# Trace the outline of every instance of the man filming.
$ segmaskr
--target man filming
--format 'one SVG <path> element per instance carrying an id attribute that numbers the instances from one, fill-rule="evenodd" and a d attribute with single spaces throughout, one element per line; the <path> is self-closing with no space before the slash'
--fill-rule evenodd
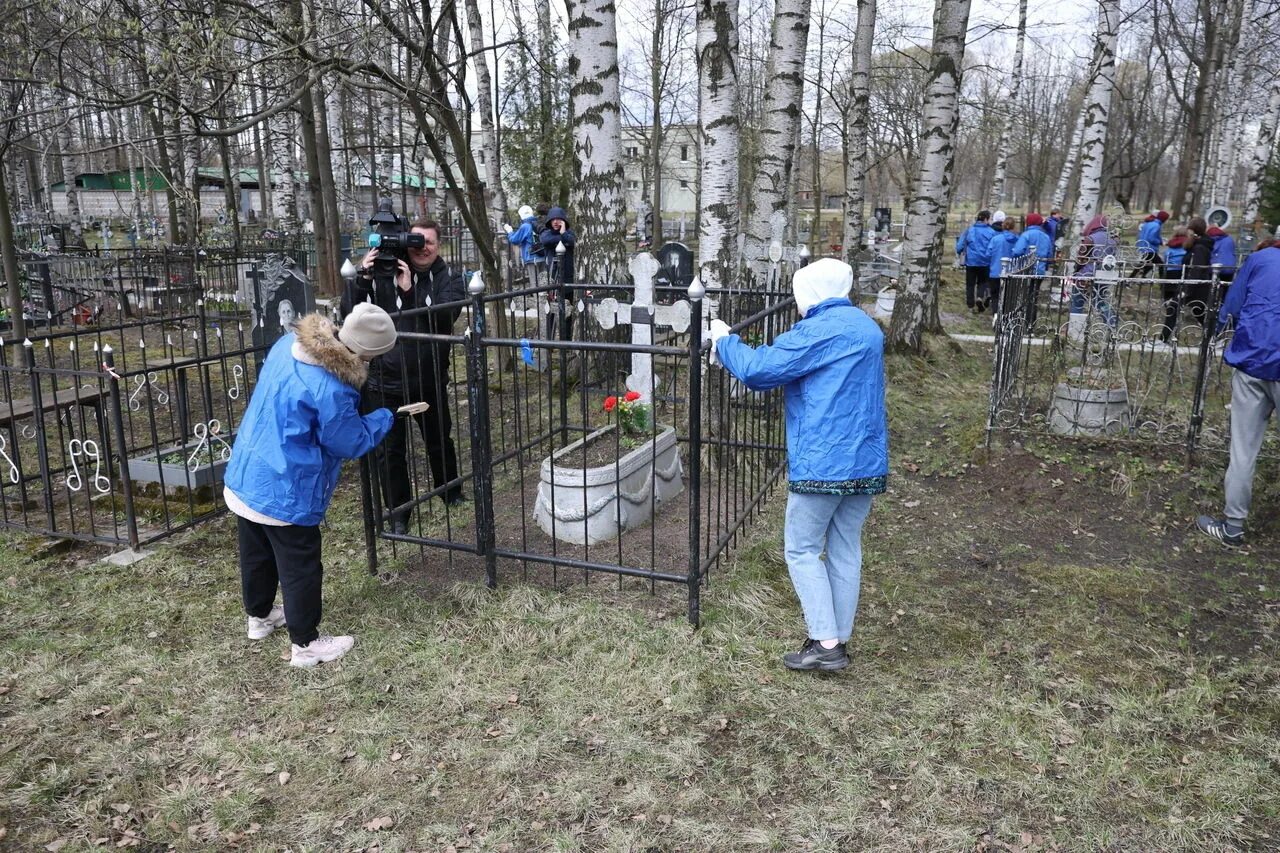
<path id="1" fill-rule="evenodd" d="M 411 236 L 402 258 L 397 256 L 394 277 L 375 273 L 380 249 L 371 249 L 365 256 L 356 277 L 349 282 L 341 303 L 344 316 L 358 303 L 370 301 L 390 313 L 398 333 L 407 332 L 449 335 L 462 309 L 458 303 L 466 298 L 463 271 L 452 267 L 440 255 L 440 225 L 426 218 L 412 224 L 410 233 L 421 237 L 421 245 Z M 399 339 L 395 347 L 372 362 L 362 404 L 366 412 L 383 406 L 394 410 L 407 403 L 428 402 L 429 409 L 412 416 L 418 425 L 427 453 L 435 489 L 458 479 L 457 455 L 451 434 L 452 425 L 447 393 L 450 354 L 448 343 Z M 407 419 L 397 419 L 385 441 L 376 450 L 385 506 L 392 509 L 392 532 L 407 533 L 410 509 L 396 509 L 411 501 L 410 468 L 407 453 Z M 460 483 L 453 483 L 441 494 L 447 505 L 465 500 Z"/>

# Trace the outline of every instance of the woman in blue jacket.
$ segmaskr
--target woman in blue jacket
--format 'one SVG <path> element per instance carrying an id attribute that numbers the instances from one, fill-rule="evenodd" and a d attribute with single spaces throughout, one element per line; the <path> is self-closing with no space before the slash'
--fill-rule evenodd
<path id="1" fill-rule="evenodd" d="M 807 623 L 808 638 L 799 651 L 784 655 L 783 664 L 791 669 L 832 671 L 848 666 L 846 644 L 851 635 L 859 595 L 861 568 L 861 531 L 874 495 L 885 492 L 888 472 L 888 448 L 882 333 L 878 325 L 849 301 L 853 275 L 850 265 L 825 257 L 795 272 L 793 286 L 800 321 L 769 345 L 751 348 L 721 320 L 712 321 L 710 332 L 713 354 L 731 374 L 754 391 L 784 387 L 789 488 L 784 534 L 786 562 Z"/>
<path id="2" fill-rule="evenodd" d="M 279 627 L 287 627 L 292 643 L 290 664 L 305 667 L 339 658 L 354 645 L 352 636 L 320 636 L 322 567 L 320 525 L 335 490 L 343 460 L 360 457 L 375 447 L 390 431 L 394 416 L 384 407 L 361 417 L 359 390 L 367 378 L 368 361 L 391 350 L 397 338 L 390 315 L 372 303 L 358 303 L 346 319 L 340 332 L 321 314 L 308 315 L 274 345 L 266 359 L 239 429 L 225 476 L 224 498 L 237 519 L 242 592 L 250 639 L 263 639 Z M 283 607 L 273 604 L 278 585 L 283 594 Z"/>
<path id="3" fill-rule="evenodd" d="M 1012 219 L 1004 218 L 992 235 L 988 249 L 990 260 L 988 284 L 989 297 L 979 305 L 979 314 L 989 304 L 994 303 L 999 310 L 1001 290 L 1001 278 L 1003 270 L 1003 261 L 1013 257 L 1013 248 L 1019 236 L 1015 230 L 1015 224 Z"/>

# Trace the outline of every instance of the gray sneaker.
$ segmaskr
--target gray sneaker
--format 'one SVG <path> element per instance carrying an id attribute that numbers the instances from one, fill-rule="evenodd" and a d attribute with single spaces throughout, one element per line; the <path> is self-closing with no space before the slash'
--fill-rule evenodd
<path id="1" fill-rule="evenodd" d="M 354 646 L 354 638 L 350 636 L 335 636 L 321 635 L 305 646 L 292 645 L 290 665 L 297 667 L 312 667 L 320 663 L 336 660 L 346 654 Z"/>
<path id="2" fill-rule="evenodd" d="M 266 617 L 260 618 L 252 616 L 247 616 L 247 634 L 249 639 L 258 640 L 266 638 L 277 628 L 285 627 L 287 625 L 283 605 L 275 604 Z"/>
<path id="3" fill-rule="evenodd" d="M 1242 528 L 1237 528 L 1226 521 L 1202 515 L 1197 518 L 1197 527 L 1201 532 L 1228 547 L 1241 547 L 1244 543 L 1244 534 Z"/>
<path id="4" fill-rule="evenodd" d="M 846 667 L 849 663 L 845 643 L 838 643 L 833 649 L 825 649 L 815 640 L 808 638 L 800 651 L 788 653 L 783 656 L 783 663 L 788 669 L 799 670 L 837 671 Z"/>

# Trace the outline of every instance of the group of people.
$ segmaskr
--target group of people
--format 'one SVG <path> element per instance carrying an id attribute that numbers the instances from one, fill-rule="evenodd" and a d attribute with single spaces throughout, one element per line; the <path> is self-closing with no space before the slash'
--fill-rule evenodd
<path id="1" fill-rule="evenodd" d="M 998 309 L 1001 292 L 1001 283 L 1006 261 L 1033 252 L 1037 255 L 1037 276 L 1043 276 L 1052 262 L 1063 218 L 1060 208 L 1053 208 L 1047 218 L 1037 213 L 1027 214 L 1026 228 L 1020 235 L 1016 229 L 1016 222 L 1001 209 L 992 214 L 989 210 L 980 210 L 974 223 L 961 233 L 954 244 L 958 263 L 966 270 L 965 295 L 966 306 L 975 313 L 983 313 L 987 308 Z"/>
<path id="2" fill-rule="evenodd" d="M 536 208 L 526 205 L 519 207 L 520 226 L 514 228 L 508 224 L 504 225 L 510 248 L 518 252 L 530 284 L 545 280 L 560 285 L 547 291 L 547 301 L 554 302 L 562 296 L 572 304 L 572 291 L 565 286 L 575 282 L 574 256 L 577 239 L 564 208 L 541 203 Z M 572 339 L 572 317 L 566 314 L 565 323 L 559 327 L 559 339 L 566 340 Z M 548 338 L 556 336 L 556 316 L 548 312 L 546 333 Z"/>

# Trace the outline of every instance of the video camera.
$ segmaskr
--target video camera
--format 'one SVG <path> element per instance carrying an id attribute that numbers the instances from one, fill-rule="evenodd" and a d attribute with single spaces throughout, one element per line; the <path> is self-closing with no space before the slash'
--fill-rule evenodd
<path id="1" fill-rule="evenodd" d="M 394 281 L 398 267 L 398 259 L 408 260 L 407 250 L 411 248 L 425 248 L 425 243 L 423 235 L 411 231 L 407 219 L 394 213 L 391 198 L 380 198 L 377 210 L 367 222 L 374 229 L 368 239 L 369 247 L 378 249 L 378 256 L 374 259 L 373 272 L 375 280 L 385 279 Z"/>

